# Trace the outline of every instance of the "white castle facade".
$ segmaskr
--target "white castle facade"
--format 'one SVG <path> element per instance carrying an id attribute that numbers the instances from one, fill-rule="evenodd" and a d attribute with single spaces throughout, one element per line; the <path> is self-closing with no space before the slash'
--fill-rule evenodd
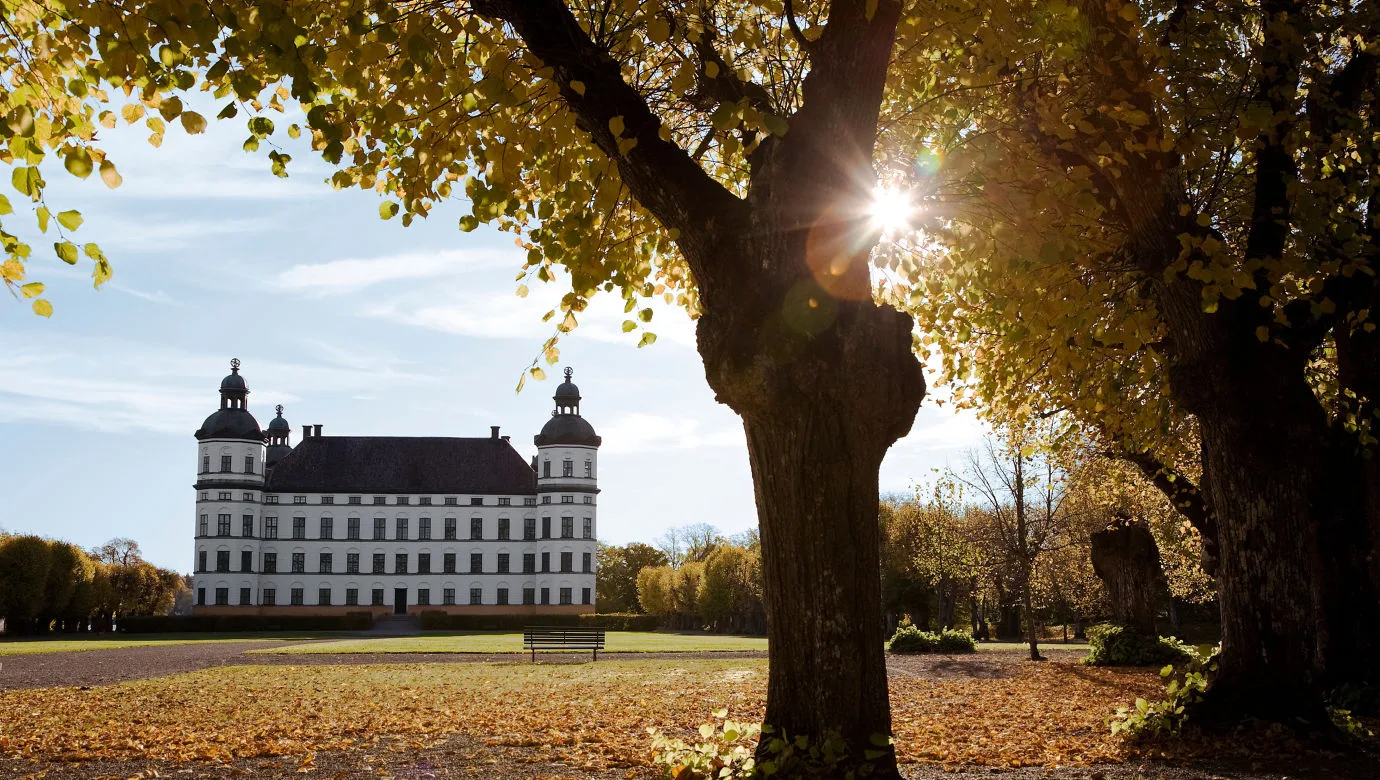
<path id="1" fill-rule="evenodd" d="M 564 614 L 594 612 L 598 449 L 601 439 L 580 413 L 580 395 L 568 369 L 554 397 L 556 409 L 534 441 L 538 453 L 529 463 L 495 427 L 482 438 L 333 436 L 323 434 L 321 425 L 305 426 L 295 447 L 282 405 L 264 430 L 247 409 L 248 389 L 236 359 L 220 387 L 221 404 L 196 433 L 197 449 L 194 586 L 197 614 L 339 614 L 362 611 L 403 614 L 431 611 L 482 614 Z"/>

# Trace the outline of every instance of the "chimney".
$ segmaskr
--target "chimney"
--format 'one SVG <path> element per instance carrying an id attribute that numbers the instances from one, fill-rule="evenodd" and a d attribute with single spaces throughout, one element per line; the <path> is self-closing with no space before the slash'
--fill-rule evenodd
<path id="1" fill-rule="evenodd" d="M 531 467 L 534 473 L 538 471 L 538 458 L 534 455 L 531 459 Z"/>
<path id="2" fill-rule="evenodd" d="M 506 435 L 504 435 L 500 437 L 502 441 L 506 443 L 510 441 L 510 436 Z"/>
<path id="3" fill-rule="evenodd" d="M 322 436 L 322 425 L 317 423 L 314 427 L 314 431 L 313 436 L 318 437 Z"/>
<path id="4" fill-rule="evenodd" d="M 499 440 L 499 434 L 500 426 L 491 426 L 491 439 L 495 440 Z"/>
<path id="5" fill-rule="evenodd" d="M 303 439 L 311 437 L 312 433 L 312 425 L 303 425 L 303 430 L 302 435 Z"/>

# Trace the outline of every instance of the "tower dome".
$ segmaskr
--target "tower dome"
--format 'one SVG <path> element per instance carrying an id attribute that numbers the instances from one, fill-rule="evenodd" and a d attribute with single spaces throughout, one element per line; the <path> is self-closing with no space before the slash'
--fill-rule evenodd
<path id="1" fill-rule="evenodd" d="M 231 359 L 231 373 L 223 379 L 220 386 L 221 408 L 207 417 L 195 435 L 198 440 L 228 439 L 263 441 L 263 434 L 256 420 L 247 410 L 247 397 L 249 390 L 243 377 L 239 375 L 240 360 Z"/>
<path id="2" fill-rule="evenodd" d="M 265 462 L 267 466 L 273 466 L 292 451 L 289 441 L 291 433 L 291 427 L 287 420 L 283 417 L 284 407 L 280 404 L 275 407 L 276 416 L 268 425 L 266 429 L 268 444 L 265 454 Z"/>
<path id="3" fill-rule="evenodd" d="M 551 418 L 544 426 L 540 434 L 533 439 L 537 446 L 562 445 L 599 446 L 601 441 L 591 424 L 580 415 L 580 406 L 581 396 L 578 388 L 572 381 L 573 369 L 567 367 L 564 371 L 565 381 L 558 386 L 553 397 L 556 406 Z"/>

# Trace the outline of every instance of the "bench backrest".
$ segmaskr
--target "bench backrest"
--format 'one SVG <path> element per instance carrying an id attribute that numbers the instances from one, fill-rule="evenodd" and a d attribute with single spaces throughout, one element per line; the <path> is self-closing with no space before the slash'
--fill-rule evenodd
<path id="1" fill-rule="evenodd" d="M 596 642 L 602 644 L 605 640 L 605 629 L 601 628 L 531 627 L 525 627 L 524 632 L 524 641 L 528 643 L 534 642 L 563 642 L 585 644 Z"/>

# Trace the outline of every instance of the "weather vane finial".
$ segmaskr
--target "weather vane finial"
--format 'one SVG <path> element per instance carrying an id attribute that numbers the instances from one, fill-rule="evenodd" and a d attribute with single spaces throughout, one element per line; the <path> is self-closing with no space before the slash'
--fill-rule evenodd
<path id="1" fill-rule="evenodd" d="M 283 416 L 284 408 L 283 404 L 279 404 L 275 406 L 275 410 L 277 414 L 277 416 L 281 418 Z"/>
<path id="2" fill-rule="evenodd" d="M 232 373 L 237 373 L 241 363 L 238 358 L 232 358 L 230 364 L 232 369 Z"/>
<path id="3" fill-rule="evenodd" d="M 573 368 L 567 366 L 564 370 L 564 376 L 566 381 L 569 382 L 571 381 L 573 374 Z"/>

